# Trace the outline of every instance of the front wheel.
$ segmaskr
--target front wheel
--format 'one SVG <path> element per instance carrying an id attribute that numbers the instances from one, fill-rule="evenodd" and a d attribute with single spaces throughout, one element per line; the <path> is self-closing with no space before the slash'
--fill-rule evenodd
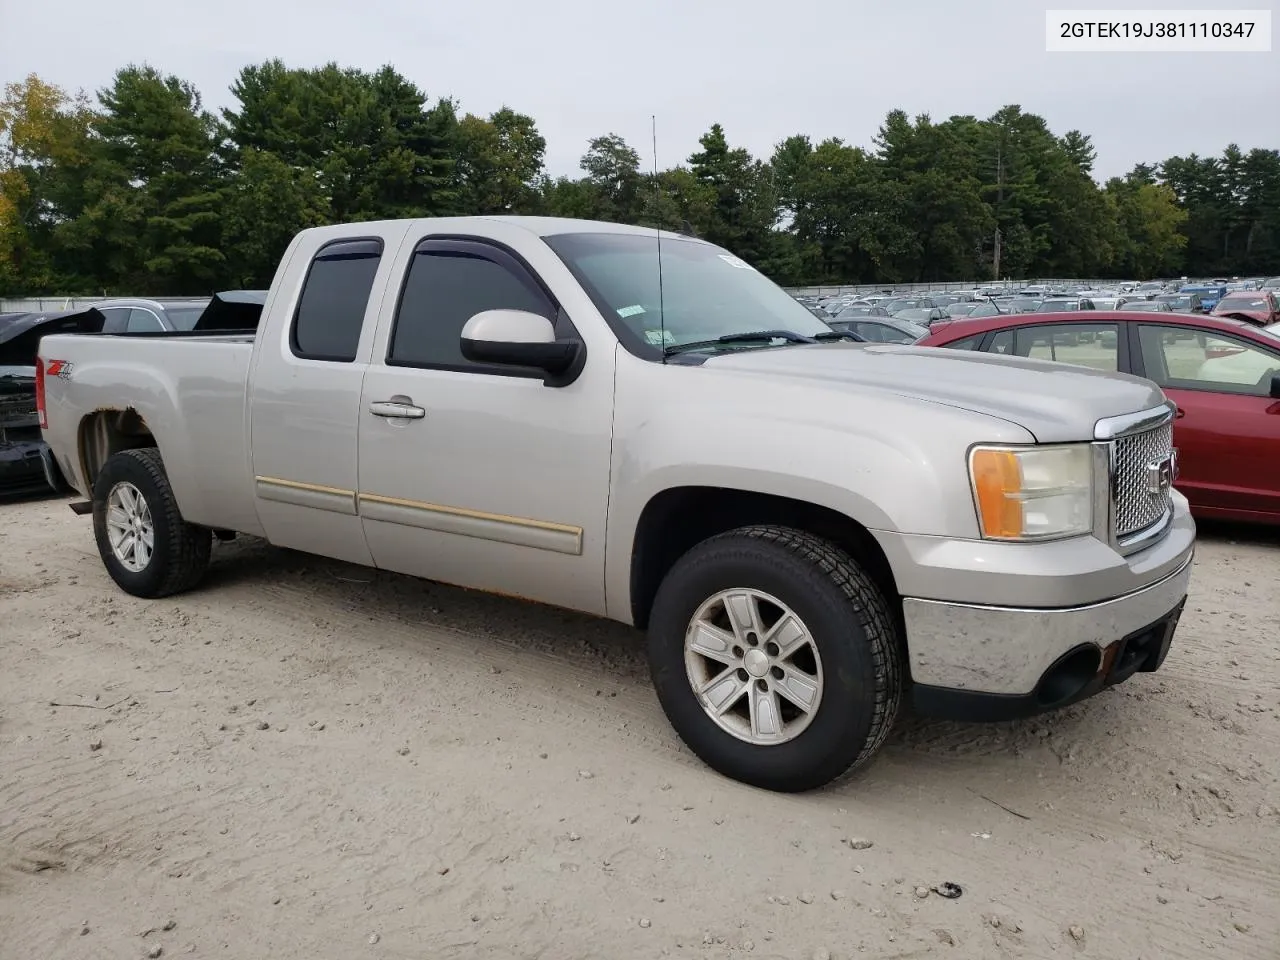
<path id="1" fill-rule="evenodd" d="M 658 590 L 650 622 L 648 648 L 653 681 L 665 713 L 681 738 L 707 765 L 736 780 L 768 789 L 793 792 L 817 788 L 867 762 L 881 746 L 895 719 L 902 695 L 902 659 L 888 602 L 876 584 L 846 552 L 813 535 L 779 526 L 744 527 L 703 541 L 678 561 Z"/>
<path id="2" fill-rule="evenodd" d="M 205 573 L 211 554 L 211 532 L 184 521 L 158 451 L 154 447 L 120 451 L 106 460 L 96 479 L 93 492 L 93 523 L 98 550 L 109 575 L 126 593 L 145 598 L 160 598 L 193 587 Z"/>

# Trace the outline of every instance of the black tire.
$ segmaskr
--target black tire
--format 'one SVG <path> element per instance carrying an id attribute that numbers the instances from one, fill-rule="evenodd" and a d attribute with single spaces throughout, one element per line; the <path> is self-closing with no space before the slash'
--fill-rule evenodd
<path id="1" fill-rule="evenodd" d="M 709 539 L 694 547 L 677 562 L 658 589 L 647 634 L 650 669 L 660 702 L 671 724 L 690 749 L 713 769 L 735 780 L 774 791 L 797 792 L 818 788 L 867 763 L 883 744 L 896 718 L 903 692 L 903 659 L 888 601 L 880 589 L 848 554 L 823 539 L 798 530 L 771 526 L 744 527 Z M 768 746 L 754 745 L 722 729 L 704 710 L 687 675 L 684 653 L 686 630 L 699 607 L 718 592 L 736 587 L 760 589 L 788 605 L 806 625 L 821 659 L 824 679 L 821 699 L 809 725 L 792 740 Z"/>
<path id="2" fill-rule="evenodd" d="M 208 565 L 211 551 L 211 531 L 186 522 L 181 515 L 158 450 L 153 447 L 121 451 L 111 456 L 99 471 L 93 490 L 93 525 L 99 553 L 109 574 L 120 588 L 132 595 L 145 598 L 160 598 L 190 589 L 201 579 Z M 110 542 L 107 526 L 107 502 L 112 489 L 121 482 L 132 483 L 149 507 L 154 533 L 154 549 L 147 564 L 138 571 L 129 570 L 116 556 Z"/>

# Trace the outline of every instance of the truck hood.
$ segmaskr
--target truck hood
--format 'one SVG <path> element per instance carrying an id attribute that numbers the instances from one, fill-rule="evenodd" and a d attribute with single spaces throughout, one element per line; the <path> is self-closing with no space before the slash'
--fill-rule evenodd
<path id="1" fill-rule="evenodd" d="M 47 313 L 29 313 L 6 318 L 0 325 L 0 364 L 34 366 L 41 337 L 58 333 L 100 333 L 105 323 L 105 316 L 95 308 L 90 307 L 82 310 L 70 310 Z"/>
<path id="2" fill-rule="evenodd" d="M 1048 361 L 943 348 L 888 344 L 869 346 L 846 342 L 815 345 L 796 345 L 719 354 L 706 361 L 707 368 L 748 373 L 770 378 L 786 377 L 824 384 L 839 390 L 860 389 L 880 391 L 975 412 L 1017 424 L 1031 433 L 1039 443 L 1091 440 L 1097 420 L 1151 408 L 1166 401 L 1163 392 L 1154 384 L 1141 378 Z"/>

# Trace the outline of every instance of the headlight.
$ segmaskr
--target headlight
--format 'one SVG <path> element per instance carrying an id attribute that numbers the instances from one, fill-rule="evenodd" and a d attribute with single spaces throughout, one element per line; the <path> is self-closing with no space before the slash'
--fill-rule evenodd
<path id="1" fill-rule="evenodd" d="M 1054 539 L 1091 533 L 1093 526 L 1093 454 L 1090 444 L 1016 448 L 1004 447 L 976 447 L 971 450 L 969 464 L 972 486 L 982 534 L 985 538 L 1017 541 Z"/>

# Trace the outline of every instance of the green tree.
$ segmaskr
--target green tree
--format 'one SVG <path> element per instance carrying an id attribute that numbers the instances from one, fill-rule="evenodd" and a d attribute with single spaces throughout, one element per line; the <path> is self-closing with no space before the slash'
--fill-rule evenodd
<path id="1" fill-rule="evenodd" d="M 429 105 L 426 95 L 388 65 L 374 73 L 342 68 L 333 63 L 314 69 L 290 69 L 277 59 L 243 69 L 231 88 L 239 106 L 224 111 L 228 143 L 228 163 L 236 170 L 243 161 L 238 151 L 250 150 L 271 154 L 304 177 L 318 180 L 330 220 L 339 221 L 454 214 L 460 207 L 453 157 L 457 120 L 451 100 Z"/>
<path id="2" fill-rule="evenodd" d="M 772 233 L 778 219 L 778 199 L 771 166 L 752 159 L 747 149 L 729 147 L 723 128 L 717 122 L 699 140 L 702 149 L 689 157 L 689 172 L 713 199 L 709 215 L 701 221 L 690 221 L 705 239 L 722 246 L 763 269 L 773 250 Z"/>
<path id="3" fill-rule="evenodd" d="M 467 114 L 458 122 L 454 135 L 458 181 L 463 211 L 474 214 L 521 213 L 531 212 L 537 205 L 537 185 L 543 166 L 546 144 L 531 117 L 504 107 L 486 119 Z"/>
<path id="4" fill-rule="evenodd" d="M 93 110 L 86 94 L 74 96 L 32 74 L 22 81 L 6 84 L 0 102 L 0 293 L 40 292 L 58 288 L 73 291 L 90 290 L 84 263 L 65 252 L 59 232 L 78 215 L 85 202 Z"/>
<path id="5" fill-rule="evenodd" d="M 1186 242 L 1182 229 L 1188 218 L 1186 212 L 1178 206 L 1174 191 L 1166 185 L 1144 182 L 1141 175 L 1124 178 L 1113 178 L 1107 182 L 1106 194 L 1115 207 L 1120 237 L 1116 267 L 1121 274 L 1132 277 L 1156 277 L 1173 275 L 1178 271 Z"/>
<path id="6" fill-rule="evenodd" d="M 639 155 L 623 138 L 613 133 L 591 139 L 580 165 L 585 174 L 584 183 L 593 195 L 592 216 L 607 221 L 631 223 L 640 215 L 640 192 L 642 184 Z"/>
<path id="7" fill-rule="evenodd" d="M 221 134 L 216 119 L 202 107 L 200 95 L 191 84 L 147 66 L 128 66 L 118 71 L 111 86 L 100 91 L 101 114 L 96 120 L 85 187 L 90 198 L 78 216 L 59 231 L 67 248 L 86 258 L 96 288 L 117 292 L 145 290 L 155 294 L 207 293 L 221 277 L 225 258 L 221 244 L 220 171 L 215 152 Z"/>

